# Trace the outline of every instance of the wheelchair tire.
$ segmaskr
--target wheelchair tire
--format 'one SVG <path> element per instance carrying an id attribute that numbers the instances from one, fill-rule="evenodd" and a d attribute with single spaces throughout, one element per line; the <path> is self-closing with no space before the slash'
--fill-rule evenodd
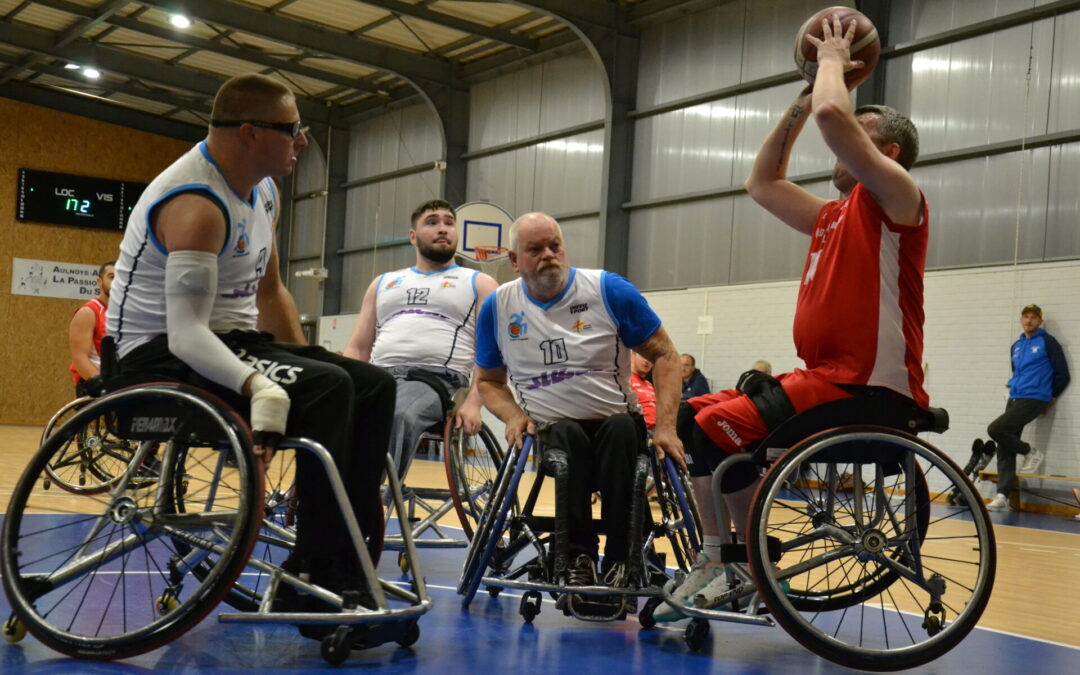
<path id="1" fill-rule="evenodd" d="M 94 423 L 87 423 L 75 443 L 69 444 L 44 467 L 46 489 L 52 485 L 74 494 L 99 494 L 107 491 L 120 480 L 134 454 L 135 447 L 110 435 L 108 431 L 108 420 L 103 418 Z M 69 402 L 53 415 L 44 428 L 39 446 L 58 428 L 73 417 L 75 413 L 96 399 L 89 397 L 82 397 Z"/>
<path id="2" fill-rule="evenodd" d="M 42 643 L 69 656 L 91 659 L 123 659 L 157 648 L 177 638 L 205 617 L 229 590 L 249 557 L 259 517 L 263 477 L 252 461 L 250 432 L 235 412 L 205 392 L 181 385 L 155 384 L 120 390 L 89 403 L 53 432 L 37 452 L 16 485 L 0 535 L 0 574 L 14 613 Z M 129 466 L 108 494 L 69 496 L 43 492 L 40 476 L 89 426 L 105 419 L 111 434 L 137 444 L 136 454 L 147 455 L 153 445 L 162 449 L 162 479 L 168 486 L 184 477 L 187 514 L 176 509 L 175 491 L 136 480 L 135 469 Z M 222 443 L 235 450 L 236 468 L 215 472 Z M 213 552 L 219 560 L 201 580 L 187 573 Z M 177 551 L 175 540 L 185 541 L 188 552 Z"/>
<path id="3" fill-rule="evenodd" d="M 689 477 L 674 465 L 669 457 L 662 462 L 651 461 L 655 493 L 662 521 L 663 536 L 667 538 L 672 549 L 677 567 L 684 572 L 690 572 L 694 551 L 700 549 L 701 535 L 701 523 L 694 494 L 690 486 Z M 681 527 L 673 525 L 678 520 L 682 521 Z M 662 566 L 658 571 L 665 572 Z"/>
<path id="4" fill-rule="evenodd" d="M 828 430 L 798 443 L 772 464 L 759 486 L 749 518 L 748 555 L 756 586 L 775 620 L 800 643 L 822 657 L 851 668 L 873 671 L 909 669 L 936 659 L 954 647 L 973 629 L 989 601 L 996 569 L 996 547 L 988 515 L 969 480 L 945 454 L 915 436 L 882 427 L 859 426 Z M 962 517 L 931 517 L 931 484 L 937 496 L 957 489 L 974 506 Z M 776 564 L 769 558 L 769 538 L 780 539 L 782 557 Z M 849 472 L 862 491 L 847 490 L 838 477 Z M 801 476 L 809 469 L 810 479 Z"/>
<path id="5" fill-rule="evenodd" d="M 443 460 L 453 505 L 467 539 L 471 541 L 494 486 L 505 455 L 495 436 L 486 425 L 482 425 L 479 433 L 473 436 L 466 436 L 462 430 L 453 428 L 453 419 L 445 424 L 443 442 Z"/>

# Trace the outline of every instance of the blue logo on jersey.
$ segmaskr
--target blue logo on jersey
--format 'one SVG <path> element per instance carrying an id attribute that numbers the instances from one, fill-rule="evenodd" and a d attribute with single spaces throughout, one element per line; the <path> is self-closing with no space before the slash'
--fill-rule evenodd
<path id="1" fill-rule="evenodd" d="M 528 327 L 525 318 L 524 312 L 519 312 L 521 313 L 512 314 L 510 318 L 510 322 L 507 328 L 510 339 L 522 339 L 527 333 Z"/>
<path id="2" fill-rule="evenodd" d="M 402 284 L 405 276 L 399 276 L 389 282 L 385 287 L 385 289 L 391 289 L 398 286 Z"/>
<path id="3" fill-rule="evenodd" d="M 237 224 L 237 229 L 238 233 L 237 242 L 233 252 L 232 257 L 239 257 L 249 255 L 249 237 L 246 231 L 247 221 L 246 223 L 246 218 L 240 220 Z"/>

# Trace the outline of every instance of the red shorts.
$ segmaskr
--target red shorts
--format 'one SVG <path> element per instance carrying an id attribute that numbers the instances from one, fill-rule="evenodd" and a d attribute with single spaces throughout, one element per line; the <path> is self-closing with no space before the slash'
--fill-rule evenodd
<path id="1" fill-rule="evenodd" d="M 747 395 L 734 389 L 692 398 L 687 402 L 696 410 L 695 420 L 709 438 L 729 455 L 739 452 L 746 446 L 765 437 L 768 431 L 756 407 Z M 850 393 L 825 379 L 814 370 L 797 370 L 777 376 L 796 413 L 832 401 L 851 397 Z"/>

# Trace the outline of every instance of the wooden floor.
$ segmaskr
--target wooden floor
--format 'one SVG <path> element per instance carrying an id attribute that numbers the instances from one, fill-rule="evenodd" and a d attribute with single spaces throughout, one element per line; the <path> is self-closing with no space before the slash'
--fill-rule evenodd
<path id="1" fill-rule="evenodd" d="M 1080 648 L 1080 522 L 1069 518 L 1050 519 L 1047 515 L 1013 514 L 993 514 L 998 547 L 997 577 L 991 601 L 980 623 L 983 627 Z M 0 502 L 5 508 L 15 483 L 38 444 L 41 431 L 40 427 L 0 425 Z M 416 487 L 445 487 L 445 474 L 441 462 L 417 460 L 410 471 L 410 484 Z M 542 512 L 550 513 L 550 498 L 541 501 Z M 444 522 L 451 525 L 456 524 L 452 516 Z"/>

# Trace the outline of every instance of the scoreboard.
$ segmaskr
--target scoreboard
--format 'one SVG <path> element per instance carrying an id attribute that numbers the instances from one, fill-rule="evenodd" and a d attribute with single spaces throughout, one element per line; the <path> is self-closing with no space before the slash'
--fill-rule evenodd
<path id="1" fill-rule="evenodd" d="M 17 185 L 16 217 L 19 222 L 31 222 L 124 231 L 129 214 L 147 185 L 141 183 L 67 174 L 20 168 Z"/>

